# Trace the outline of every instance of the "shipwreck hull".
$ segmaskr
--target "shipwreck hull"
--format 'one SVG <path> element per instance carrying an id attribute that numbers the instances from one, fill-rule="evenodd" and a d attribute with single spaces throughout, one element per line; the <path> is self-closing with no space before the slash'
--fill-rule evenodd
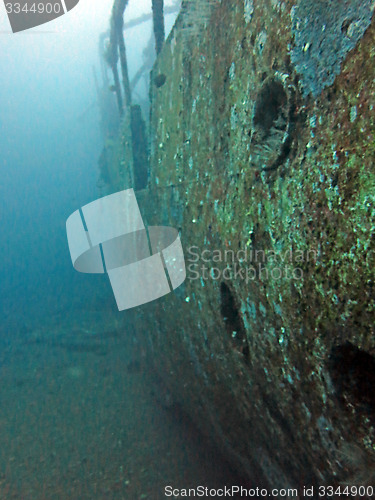
<path id="1" fill-rule="evenodd" d="M 124 313 L 128 326 L 147 349 L 148 361 L 155 367 L 176 402 L 214 439 L 252 484 L 276 489 L 355 481 L 359 472 L 370 477 L 375 443 L 375 395 L 374 279 L 375 177 L 374 173 L 375 33 L 371 2 L 333 2 L 328 12 L 326 2 L 302 0 L 296 2 L 224 0 L 220 2 L 202 2 L 184 9 L 156 62 L 151 77 L 151 154 L 148 187 L 136 195 L 147 225 L 168 225 L 180 229 L 187 270 L 186 282 L 176 291 L 158 300 Z M 132 187 L 119 173 L 115 188 Z"/>

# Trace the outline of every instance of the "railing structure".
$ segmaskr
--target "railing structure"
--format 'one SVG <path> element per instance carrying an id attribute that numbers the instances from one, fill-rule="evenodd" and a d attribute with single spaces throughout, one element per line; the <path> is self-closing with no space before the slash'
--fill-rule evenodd
<path id="1" fill-rule="evenodd" d="M 131 28 L 152 19 L 155 44 L 156 55 L 159 54 L 163 46 L 165 36 L 164 15 L 177 12 L 179 9 L 179 0 L 175 5 L 164 8 L 164 0 L 152 0 L 152 13 L 143 15 L 129 22 L 124 23 L 124 14 L 129 0 L 115 0 L 113 6 L 110 21 L 110 27 L 109 32 L 102 34 L 99 41 L 100 53 L 102 61 L 110 67 L 113 75 L 113 89 L 116 94 L 120 116 L 124 113 L 124 109 L 132 103 L 131 91 L 135 86 L 143 72 L 148 69 L 146 65 L 140 67 L 136 74 L 135 81 L 129 82 L 125 42 L 124 39 L 124 30 Z M 121 74 L 122 78 L 122 89 L 121 86 L 118 65 L 118 61 L 120 61 Z"/>
<path id="2" fill-rule="evenodd" d="M 174 6 L 164 8 L 164 0 L 152 0 L 152 13 L 143 15 L 127 23 L 124 23 L 124 13 L 130 0 L 114 0 L 111 14 L 109 31 L 100 35 L 99 40 L 99 50 L 103 87 L 99 86 L 96 74 L 95 79 L 101 115 L 102 132 L 106 142 L 101 157 L 102 164 L 106 156 L 106 148 L 112 147 L 114 134 L 114 124 L 119 119 L 112 116 L 113 112 L 112 106 L 108 106 L 111 96 L 109 90 L 115 93 L 120 121 L 126 117 L 129 122 L 129 133 L 131 137 L 133 157 L 133 165 L 134 171 L 132 177 L 135 189 L 144 188 L 147 182 L 148 162 L 148 139 L 140 105 L 133 103 L 132 94 L 141 77 L 151 70 L 150 60 L 139 67 L 132 81 L 129 80 L 129 76 L 124 31 L 152 19 L 156 56 L 162 50 L 165 36 L 164 15 L 179 11 L 179 0 L 177 0 Z M 109 68 L 114 83 L 110 85 L 110 78 L 107 73 Z M 111 107 L 110 116 L 105 115 Z"/>

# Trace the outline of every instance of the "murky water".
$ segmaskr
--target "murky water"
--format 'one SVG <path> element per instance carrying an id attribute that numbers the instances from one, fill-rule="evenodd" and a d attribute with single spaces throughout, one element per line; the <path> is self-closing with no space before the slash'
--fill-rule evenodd
<path id="1" fill-rule="evenodd" d="M 0 498 L 30 500 L 55 499 L 87 500 L 114 499 L 153 499 L 164 498 L 164 488 L 168 485 L 178 488 L 196 487 L 200 485 L 217 488 L 226 484 L 235 484 L 239 482 L 215 449 L 205 441 L 195 428 L 171 403 L 163 388 L 159 386 L 146 364 L 135 335 L 119 323 L 118 317 L 98 304 L 89 308 L 57 314 L 42 325 L 20 328 L 8 321 L 5 334 L 12 336 L 6 343 L 4 334 L 0 355 L 1 369 L 0 405 Z"/>

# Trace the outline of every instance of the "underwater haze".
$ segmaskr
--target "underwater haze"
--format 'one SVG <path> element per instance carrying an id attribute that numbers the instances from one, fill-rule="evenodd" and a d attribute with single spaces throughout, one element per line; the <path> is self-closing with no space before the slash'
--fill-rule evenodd
<path id="1" fill-rule="evenodd" d="M 38 27 L 15 34 L 11 32 L 4 5 L 0 3 L 0 151 L 1 155 L 0 202 L 1 243 L 0 248 L 1 283 L 0 306 L 0 499 L 35 500 L 74 500 L 162 498 L 162 485 L 184 478 L 185 485 L 200 481 L 214 486 L 234 477 L 215 450 L 207 444 L 152 377 L 143 361 L 144 347 L 138 343 L 136 332 L 128 330 L 123 316 L 117 309 L 109 283 L 102 275 L 76 273 L 72 265 L 66 235 L 66 221 L 71 213 L 100 196 L 98 186 L 98 160 L 105 140 L 100 131 L 100 115 L 93 71 L 100 75 L 98 48 L 100 34 L 108 30 L 112 0 L 80 0 L 77 6 L 61 17 Z M 153 29 L 150 22 L 126 34 L 130 77 L 136 73 L 140 56 Z M 130 0 L 126 21 L 151 10 L 151 2 Z M 144 81 L 137 91 L 139 100 L 147 98 L 148 90 Z M 168 31 L 174 22 L 175 16 L 168 16 Z"/>
<path id="2" fill-rule="evenodd" d="M 9 34 L 9 25 L 2 5 L 1 20 L 0 92 L 1 126 L 0 144 L 2 172 L 0 185 L 2 241 L 0 248 L 1 277 L 1 310 L 4 318 L 24 325 L 40 318 L 40 314 L 52 314 L 71 305 L 73 289 L 80 281 L 72 270 L 65 236 L 65 220 L 72 211 L 96 196 L 96 172 L 95 167 L 100 149 L 99 122 L 92 68 L 97 59 L 97 35 L 105 29 L 111 6 L 109 2 L 94 2 L 84 1 L 65 16 L 32 30 L 13 35 Z"/>

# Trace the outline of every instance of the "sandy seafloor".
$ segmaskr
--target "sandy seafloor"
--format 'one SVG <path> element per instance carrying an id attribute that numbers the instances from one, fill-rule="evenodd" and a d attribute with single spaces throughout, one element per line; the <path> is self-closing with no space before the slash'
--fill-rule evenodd
<path id="1" fill-rule="evenodd" d="M 202 485 L 216 488 L 239 482 L 221 456 L 170 403 L 168 395 L 154 383 L 144 360 L 143 349 L 134 334 L 124 331 L 117 312 L 100 311 L 100 306 L 94 304 L 85 309 L 65 310 L 36 324 L 21 323 L 22 310 L 1 325 L 0 370 L 0 500 L 113 500 L 163 499 L 165 485 L 184 488 Z"/>

